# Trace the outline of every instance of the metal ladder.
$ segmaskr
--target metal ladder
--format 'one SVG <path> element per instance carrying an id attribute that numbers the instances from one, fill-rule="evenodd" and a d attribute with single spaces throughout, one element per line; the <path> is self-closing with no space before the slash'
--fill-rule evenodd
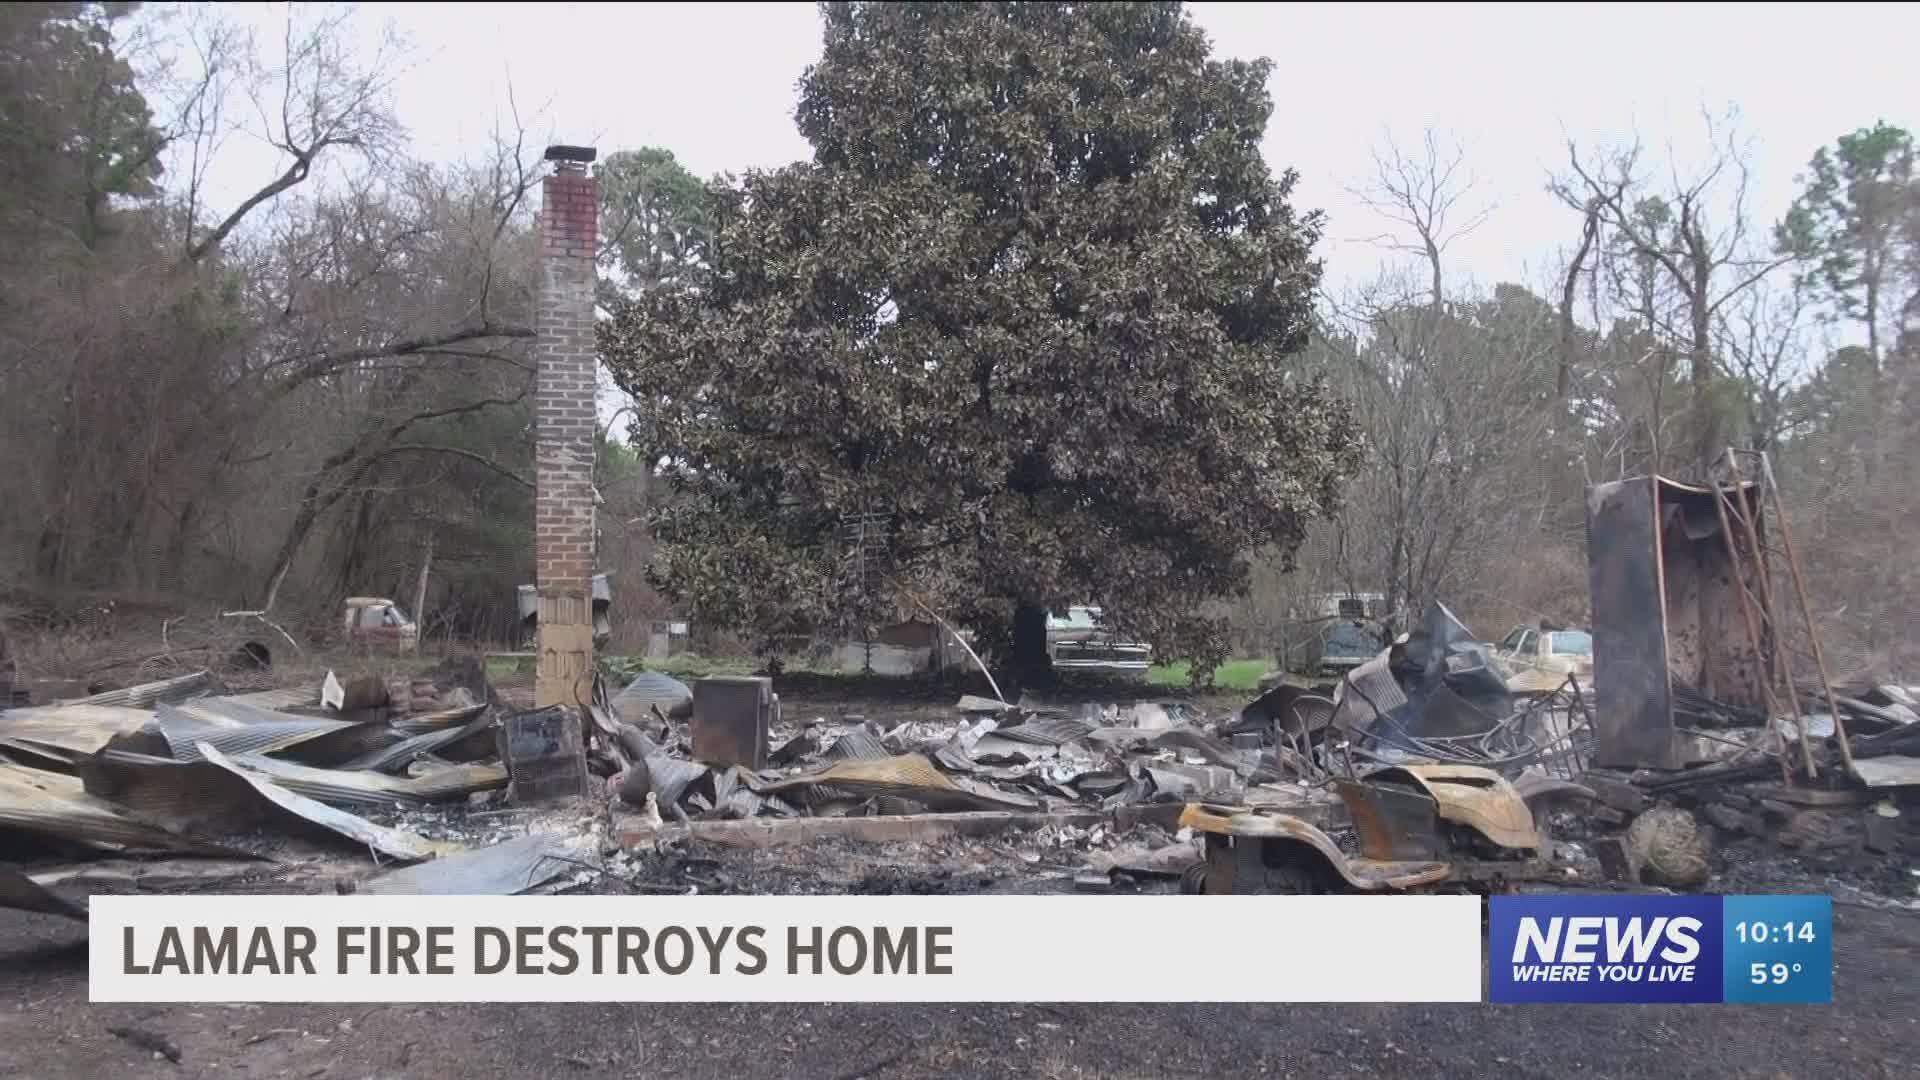
<path id="1" fill-rule="evenodd" d="M 1712 488 L 1750 642 L 1768 670 L 1762 685 L 1768 703 L 1769 728 L 1783 707 L 1795 725 L 1803 768 L 1810 779 L 1819 775 L 1801 708 L 1794 670 L 1815 672 L 1834 725 L 1834 734 L 1847 770 L 1853 767 L 1851 748 L 1829 674 L 1791 536 L 1791 530 L 1768 455 L 1763 451 L 1728 448 L 1716 465 Z M 1790 590 L 1777 588 L 1771 571 L 1774 565 L 1784 565 L 1791 582 Z M 1770 542 L 1760 524 L 1761 514 L 1771 515 L 1777 542 Z M 1785 743 L 1778 748 L 1784 779 L 1792 780 Z M 1804 647 L 1790 640 L 1797 634 L 1804 634 Z"/>

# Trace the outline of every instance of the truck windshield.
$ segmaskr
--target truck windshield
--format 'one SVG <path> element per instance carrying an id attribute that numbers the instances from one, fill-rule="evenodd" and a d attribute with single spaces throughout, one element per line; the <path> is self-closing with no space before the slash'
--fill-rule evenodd
<path id="1" fill-rule="evenodd" d="M 1592 656 L 1592 638 L 1588 633 L 1576 631 L 1564 631 L 1549 634 L 1549 652 L 1554 655 Z"/>
<path id="2" fill-rule="evenodd" d="M 1330 625 L 1325 638 L 1325 646 L 1327 655 L 1372 657 L 1382 647 L 1376 636 L 1361 626 L 1349 621 Z"/>
<path id="3" fill-rule="evenodd" d="M 1099 624 L 1100 609 L 1083 607 L 1069 608 L 1064 615 L 1050 614 L 1048 618 L 1048 628 L 1054 630 L 1089 630 L 1097 628 Z"/>

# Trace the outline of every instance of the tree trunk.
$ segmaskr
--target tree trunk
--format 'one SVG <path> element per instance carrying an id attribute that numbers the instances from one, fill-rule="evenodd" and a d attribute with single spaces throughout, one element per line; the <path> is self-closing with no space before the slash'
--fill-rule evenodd
<path id="1" fill-rule="evenodd" d="M 1580 274 L 1598 235 L 1599 221 L 1597 203 L 1590 203 L 1583 224 L 1581 243 L 1570 261 L 1563 283 L 1560 317 L 1560 337 L 1556 381 L 1556 391 L 1559 404 L 1565 408 L 1569 394 L 1576 329 L 1573 308 Z"/>
<path id="2" fill-rule="evenodd" d="M 1015 672 L 1022 685 L 1049 685 L 1052 680 L 1051 657 L 1047 650 L 1046 633 L 1047 609 L 1040 605 L 1023 602 L 1016 606 L 1013 629 L 1013 657 Z"/>
<path id="3" fill-rule="evenodd" d="M 425 634 L 426 622 L 425 605 L 430 572 L 434 550 L 434 535 L 430 532 L 425 543 L 423 557 L 413 596 L 411 614 L 420 633 L 420 638 L 416 638 L 415 647 L 417 651 Z"/>
<path id="4" fill-rule="evenodd" d="M 1701 291 L 1690 297 L 1690 313 L 1693 338 L 1690 351 L 1690 372 L 1693 424 L 1696 435 L 1696 464 L 1701 479 L 1707 477 L 1713 462 L 1725 448 L 1720 421 L 1718 397 L 1714 392 L 1714 379 L 1711 333 L 1711 314 L 1705 293 Z"/>
<path id="5" fill-rule="evenodd" d="M 1865 285 L 1865 320 L 1869 342 L 1868 351 L 1874 370 L 1877 374 L 1881 369 L 1881 354 L 1878 328 L 1879 316 L 1879 291 L 1877 274 L 1869 273 Z"/>

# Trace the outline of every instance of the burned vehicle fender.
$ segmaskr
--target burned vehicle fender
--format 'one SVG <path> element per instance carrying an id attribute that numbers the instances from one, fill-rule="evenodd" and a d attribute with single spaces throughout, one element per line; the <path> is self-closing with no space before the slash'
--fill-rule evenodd
<path id="1" fill-rule="evenodd" d="M 1471 828 L 1499 846 L 1512 849 L 1538 849 L 1543 844 L 1525 800 L 1502 775 L 1490 769 L 1464 765 L 1414 765 L 1390 767 L 1368 774 L 1364 781 L 1371 784 L 1395 784 L 1417 788 L 1434 799 L 1440 819 Z"/>
<path id="2" fill-rule="evenodd" d="M 1299 818 L 1282 814 L 1261 814 L 1191 803 L 1181 814 L 1180 825 L 1207 835 L 1210 854 L 1229 839 L 1259 852 L 1258 864 L 1270 869 L 1289 864 L 1310 867 L 1330 882 L 1337 880 L 1356 890 L 1405 889 L 1438 882 L 1450 877 L 1450 867 L 1441 862 L 1389 862 L 1367 859 L 1349 859 L 1323 831 Z"/>

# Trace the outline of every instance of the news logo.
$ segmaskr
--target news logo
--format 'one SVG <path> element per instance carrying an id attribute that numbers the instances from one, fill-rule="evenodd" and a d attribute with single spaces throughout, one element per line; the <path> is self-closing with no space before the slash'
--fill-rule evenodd
<path id="1" fill-rule="evenodd" d="M 1831 1000 L 1831 899 L 1826 897 L 1608 896 L 1491 897 L 1489 947 L 1491 1002 L 1626 1003 L 1827 1002 Z"/>
<path id="2" fill-rule="evenodd" d="M 1700 1003 L 1721 1001 L 1723 972 L 1720 897 L 1665 897 L 1559 896 L 1490 898 L 1490 999 L 1495 1002 L 1617 1003 L 1632 1002 Z"/>

